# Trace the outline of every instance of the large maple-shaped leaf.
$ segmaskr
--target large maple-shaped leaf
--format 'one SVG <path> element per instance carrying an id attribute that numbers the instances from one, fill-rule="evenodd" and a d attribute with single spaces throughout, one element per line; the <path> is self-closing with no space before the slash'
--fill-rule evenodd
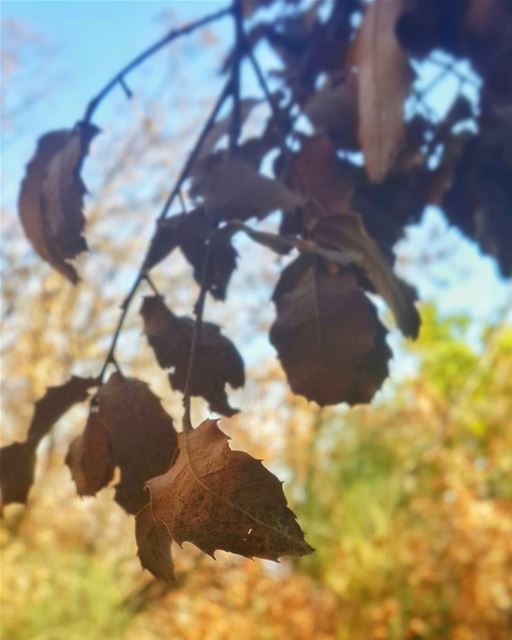
<path id="1" fill-rule="evenodd" d="M 225 299 L 228 284 L 237 264 L 238 253 L 231 244 L 231 234 L 226 232 L 218 231 L 213 235 L 211 221 L 203 209 L 199 208 L 185 214 L 177 215 L 163 221 L 159 226 L 151 244 L 144 266 L 147 271 L 161 261 L 175 249 L 179 247 L 193 268 L 194 277 L 200 285 L 202 274 L 203 261 L 206 253 L 207 243 L 211 241 L 211 251 L 208 284 L 208 289 L 214 297 L 221 300 Z"/>
<path id="2" fill-rule="evenodd" d="M 67 382 L 61 385 L 48 388 L 44 396 L 36 402 L 32 419 L 24 442 L 17 442 L 0 449 L 0 485 L 2 493 L 2 505 L 13 503 L 25 503 L 34 479 L 34 470 L 36 459 L 36 449 L 41 440 L 61 417 L 74 405 L 86 399 L 88 395 L 87 391 L 98 384 L 97 379 L 72 376 Z"/>
<path id="3" fill-rule="evenodd" d="M 262 175 L 247 162 L 243 158 L 222 153 L 216 153 L 204 159 L 195 169 L 192 190 L 193 195 L 201 197 L 204 201 L 204 208 L 217 220 L 228 220 L 233 219 L 246 220 L 252 217 L 263 218 L 272 212 L 278 210 L 287 211 L 296 207 L 301 202 L 301 198 L 290 190 L 282 183 Z"/>
<path id="4" fill-rule="evenodd" d="M 26 175 L 22 183 L 19 198 L 19 215 L 25 234 L 38 254 L 47 262 L 74 284 L 79 280 L 76 269 L 69 261 L 88 248 L 83 234 L 85 219 L 83 213 L 83 197 L 86 192 L 85 186 L 80 176 L 80 170 L 91 140 L 100 130 L 93 125 L 81 123 L 73 130 L 58 130 L 46 134 L 39 139 L 36 153 L 27 166 Z"/>
<path id="5" fill-rule="evenodd" d="M 333 216 L 322 218 L 318 223 L 314 231 L 314 236 L 321 246 L 328 247 L 342 251 L 352 251 L 359 256 L 358 263 L 372 284 L 374 289 L 386 302 L 394 314 L 398 326 L 404 335 L 408 337 L 417 338 L 420 324 L 420 317 L 414 305 L 416 297 L 414 289 L 395 275 L 390 263 L 373 239 L 368 235 L 358 215 L 348 214 L 343 216 Z"/>
<path id="6" fill-rule="evenodd" d="M 119 467 L 121 474 L 120 481 L 116 488 L 116 500 L 127 512 L 135 514 L 147 503 L 147 496 L 144 490 L 144 484 L 150 477 L 163 472 L 169 467 L 176 447 L 176 435 L 172 420 L 162 407 L 159 398 L 153 394 L 146 383 L 133 378 L 127 378 L 115 372 L 104 386 L 98 389 L 84 433 L 71 444 L 66 460 L 80 495 L 93 495 L 110 481 L 114 467 Z"/>
<path id="7" fill-rule="evenodd" d="M 376 0 L 368 6 L 355 42 L 354 55 L 358 70 L 358 92 L 359 136 L 365 159 L 365 165 L 369 178 L 376 182 L 382 181 L 393 164 L 405 136 L 404 104 L 409 92 L 411 76 L 406 57 L 395 36 L 395 26 L 403 8 L 403 0 Z"/>
<path id="8" fill-rule="evenodd" d="M 257 460 L 244 452 L 231 450 L 228 444 L 228 437 L 218 428 L 216 420 L 206 420 L 192 431 L 179 434 L 179 454 L 175 463 L 166 474 L 152 479 L 147 483 L 150 493 L 153 518 L 164 523 L 172 538 L 179 544 L 188 540 L 207 553 L 212 554 L 219 549 L 250 557 L 258 557 L 276 560 L 283 555 L 304 555 L 312 551 L 286 502 L 280 481 Z"/>
<path id="9" fill-rule="evenodd" d="M 234 388 L 240 388 L 245 382 L 245 377 L 243 360 L 233 343 L 222 335 L 219 326 L 205 321 L 202 326 L 200 343 L 198 345 L 190 388 L 191 395 L 201 396 L 209 403 L 211 410 L 230 417 L 238 411 L 229 405 L 225 388 L 226 382 Z M 171 369 L 169 378 L 173 388 L 184 392 L 192 341 L 194 323 L 191 318 L 175 316 L 159 296 L 145 297 L 141 310 L 144 323 L 144 331 L 161 367 Z"/>
<path id="10" fill-rule="evenodd" d="M 271 328 L 270 339 L 276 349 L 292 390 L 323 406 L 345 402 L 352 404 L 369 402 L 388 374 L 388 361 L 391 354 L 385 340 L 386 331 L 379 321 L 374 307 L 360 287 L 354 274 L 346 268 L 332 275 L 315 263 L 301 257 L 285 269 L 277 285 L 273 298 L 277 308 L 277 317 Z"/>

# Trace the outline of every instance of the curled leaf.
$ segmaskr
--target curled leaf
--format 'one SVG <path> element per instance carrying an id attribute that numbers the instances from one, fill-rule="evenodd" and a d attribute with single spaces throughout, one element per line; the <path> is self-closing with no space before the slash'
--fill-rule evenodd
<path id="1" fill-rule="evenodd" d="M 88 248 L 83 234 L 85 219 L 83 213 L 83 199 L 86 189 L 80 175 L 81 166 L 92 139 L 100 130 L 93 125 L 82 123 L 73 130 L 58 130 L 46 134 L 39 139 L 36 153 L 27 166 L 26 176 L 22 182 L 19 198 L 19 215 L 25 234 L 40 257 L 47 262 L 74 284 L 79 280 L 76 269 L 69 261 Z"/>
<path id="2" fill-rule="evenodd" d="M 36 458 L 35 448 L 26 442 L 16 442 L 0 449 L 0 487 L 1 491 L 0 500 L 1 507 L 13 503 L 26 503 L 29 491 L 33 483 Z"/>
<path id="3" fill-rule="evenodd" d="M 386 331 L 379 321 L 375 308 L 359 286 L 355 276 L 346 268 L 332 275 L 312 262 L 301 258 L 288 266 L 284 271 L 277 285 L 273 298 L 277 308 L 277 317 L 271 328 L 270 339 L 276 349 L 292 390 L 323 406 L 346 402 L 350 404 L 369 402 L 388 374 L 388 361 L 391 354 L 385 340 Z"/>
<path id="4" fill-rule="evenodd" d="M 238 411 L 229 405 L 225 388 L 226 382 L 236 389 L 244 385 L 245 379 L 243 360 L 233 343 L 222 335 L 219 327 L 213 323 L 205 322 L 202 327 L 190 389 L 191 395 L 200 396 L 207 400 L 211 410 L 230 417 Z M 193 332 L 193 320 L 187 317 L 176 317 L 159 296 L 145 297 L 141 310 L 144 323 L 144 331 L 161 367 L 170 369 L 169 378 L 173 388 L 184 391 L 188 368 Z"/>
<path id="5" fill-rule="evenodd" d="M 355 59 L 358 69 L 358 86 L 359 136 L 365 159 L 365 165 L 369 178 L 376 183 L 382 181 L 392 166 L 401 147 L 405 134 L 403 107 L 410 89 L 411 75 L 405 53 L 401 48 L 395 34 L 395 26 L 403 8 L 403 0 L 376 0 L 367 7 L 360 30 L 355 40 Z"/>
<path id="6" fill-rule="evenodd" d="M 218 548 L 249 557 L 258 557 L 276 560 L 283 555 L 305 555 L 313 550 L 304 540 L 304 535 L 286 501 L 280 481 L 257 460 L 244 452 L 231 450 L 228 444 L 228 437 L 218 428 L 216 420 L 206 420 L 190 433 L 179 433 L 179 454 L 175 463 L 166 474 L 150 479 L 147 484 L 150 491 L 151 507 L 154 518 L 164 523 L 169 533 L 178 544 L 189 541 L 211 556 Z"/>
<path id="7" fill-rule="evenodd" d="M 138 554 L 142 567 L 148 570 L 155 578 L 170 582 L 174 582 L 174 572 L 170 546 L 171 542 L 168 531 L 163 523 L 154 520 L 149 503 L 135 516 L 135 533 L 138 550 Z"/>
<path id="8" fill-rule="evenodd" d="M 205 209 L 217 220 L 225 220 L 236 219 L 246 220 L 252 217 L 263 218 L 272 212 L 278 210 L 288 211 L 296 207 L 302 199 L 291 191 L 282 183 L 262 175 L 247 162 L 241 158 L 228 155 L 224 153 L 218 153 L 205 158 L 195 171 L 192 191 L 193 195 L 203 197 Z"/>
<path id="9" fill-rule="evenodd" d="M 91 412 L 88 418 L 84 432 L 71 442 L 66 459 L 66 463 L 70 469 L 72 477 L 75 483 L 78 495 L 83 496 L 93 496 L 113 479 L 114 467 L 107 429 L 101 421 L 97 412 Z"/>
<path id="10" fill-rule="evenodd" d="M 2 491 L 2 504 L 6 505 L 14 502 L 25 503 L 30 489 L 33 483 L 36 458 L 36 450 L 39 443 L 57 421 L 74 405 L 86 399 L 88 395 L 88 390 L 98 384 L 97 379 L 72 376 L 67 382 L 61 385 L 48 388 L 44 396 L 36 402 L 33 415 L 25 441 L 11 444 L 0 449 L 0 483 Z"/>
<path id="11" fill-rule="evenodd" d="M 170 465 L 176 446 L 176 435 L 172 420 L 162 407 L 159 398 L 151 392 L 147 384 L 137 379 L 124 377 L 118 373 L 114 373 L 105 385 L 98 390 L 86 427 L 82 435 L 71 444 L 66 461 L 70 469 L 80 495 L 93 495 L 111 480 L 113 467 L 119 467 L 121 474 L 120 482 L 116 487 L 116 500 L 128 513 L 137 513 L 147 502 L 147 496 L 144 491 L 144 484 L 151 477 L 166 470 Z"/>
<path id="12" fill-rule="evenodd" d="M 200 208 L 185 214 L 177 215 L 163 221 L 158 228 L 153 240 L 145 262 L 145 269 L 149 270 L 161 261 L 175 249 L 179 247 L 187 260 L 193 267 L 194 278 L 200 284 L 204 255 L 205 257 L 207 243 L 210 239 L 212 228 L 211 223 L 203 209 Z M 221 231 L 216 232 L 212 239 L 208 289 L 216 299 L 225 299 L 228 284 L 237 264 L 238 254 L 231 243 L 231 234 Z"/>
<path id="13" fill-rule="evenodd" d="M 398 326 L 404 335 L 415 339 L 419 333 L 420 317 L 414 305 L 415 297 L 415 290 L 395 275 L 390 264 L 375 242 L 367 233 L 358 215 L 348 214 L 343 216 L 333 216 L 322 218 L 315 229 L 314 236 L 321 245 L 342 251 L 352 251 L 359 256 L 357 263 L 362 269 L 378 294 L 385 300 L 395 317 Z"/>

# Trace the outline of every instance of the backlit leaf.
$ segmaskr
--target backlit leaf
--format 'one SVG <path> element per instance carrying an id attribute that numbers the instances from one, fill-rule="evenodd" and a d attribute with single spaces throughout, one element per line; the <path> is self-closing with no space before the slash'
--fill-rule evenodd
<path id="1" fill-rule="evenodd" d="M 245 379 L 243 360 L 232 342 L 222 335 L 219 327 L 212 323 L 206 322 L 202 324 L 201 340 L 198 346 L 194 369 L 190 387 L 191 395 L 200 396 L 207 400 L 212 411 L 228 416 L 232 415 L 238 411 L 229 405 L 225 389 L 226 382 L 234 388 L 243 386 Z M 188 368 L 194 323 L 191 318 L 175 316 L 164 303 L 160 296 L 145 297 L 141 310 L 144 323 L 144 331 L 161 367 L 170 369 L 169 378 L 173 388 L 184 391 Z"/>
<path id="2" fill-rule="evenodd" d="M 216 420 L 206 420 L 191 432 L 179 434 L 179 457 L 166 474 L 152 479 L 147 484 L 150 491 L 153 516 L 165 525 L 173 539 L 179 544 L 189 540 L 205 552 L 213 555 L 216 549 L 220 549 L 249 557 L 258 557 L 276 560 L 283 555 L 305 555 L 312 551 L 286 502 L 280 481 L 257 460 L 244 452 L 231 450 L 228 444 L 228 437 L 218 428 Z"/>
<path id="3" fill-rule="evenodd" d="M 388 361 L 391 354 L 385 340 L 386 331 L 379 321 L 374 307 L 360 287 L 354 274 L 345 268 L 334 274 L 329 273 L 311 260 L 301 258 L 288 266 L 284 271 L 276 287 L 274 299 L 277 309 L 277 317 L 271 328 L 270 339 L 276 349 L 292 390 L 323 406 L 346 402 L 350 404 L 369 402 L 388 374 Z"/>
<path id="4" fill-rule="evenodd" d="M 22 183 L 19 198 L 19 215 L 25 234 L 38 254 L 47 262 L 74 284 L 79 280 L 75 267 L 69 261 L 88 248 L 83 234 L 85 219 L 83 213 L 83 199 L 86 189 L 80 175 L 81 166 L 92 139 L 100 130 L 93 125 L 81 124 L 73 130 L 62 130 L 50 132 L 39 139 L 36 153 L 27 166 L 26 175 Z"/>

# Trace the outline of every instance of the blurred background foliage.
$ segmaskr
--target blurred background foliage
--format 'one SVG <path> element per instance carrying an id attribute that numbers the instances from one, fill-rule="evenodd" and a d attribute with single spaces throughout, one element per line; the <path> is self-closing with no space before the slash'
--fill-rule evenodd
<path id="1" fill-rule="evenodd" d="M 237 448 L 247 449 L 286 479 L 285 491 L 316 553 L 300 561 L 254 562 L 219 553 L 215 561 L 198 553 L 190 544 L 174 551 L 178 582 L 172 587 L 157 583 L 141 571 L 136 555 L 132 520 L 112 502 L 112 488 L 93 499 L 78 499 L 63 460 L 70 440 L 83 427 L 86 407 L 76 407 L 43 443 L 37 477 L 27 508 L 10 505 L 0 526 L 2 634 L 6 640 L 240 640 L 509 640 L 512 627 L 512 330 L 505 307 L 484 326 L 468 271 L 462 270 L 459 279 L 474 298 L 474 314 L 448 315 L 427 304 L 422 307 L 423 328 L 416 344 L 400 342 L 393 374 L 370 407 L 319 409 L 288 393 L 280 368 L 255 337 L 273 320 L 267 290 L 279 268 L 261 247 L 237 247 L 250 253 L 230 286 L 236 289 L 225 306 L 208 302 L 207 317 L 226 323 L 249 363 L 248 385 L 234 398 L 245 414 L 222 423 Z M 88 286 L 72 289 L 38 260 L 23 239 L 13 206 L 2 203 L 2 444 L 22 437 L 36 399 L 48 385 L 61 383 L 71 372 L 93 376 L 99 369 L 128 280 L 152 230 L 148 223 L 187 150 L 189 138 L 208 107 L 201 98 L 190 108 L 189 78 L 173 63 L 173 83 L 180 82 L 180 95 L 135 93 L 135 97 L 109 129 L 115 133 L 93 147 L 88 180 L 95 198 L 89 199 L 87 235 L 91 250 L 79 267 Z M 123 338 L 123 364 L 129 372 L 148 380 L 174 416 L 179 416 L 179 401 L 170 397 L 165 375 L 153 365 L 140 337 L 141 327 L 135 309 Z M 450 260 L 462 243 L 438 228 L 444 256 L 436 259 L 436 244 L 426 231 L 397 255 L 404 276 L 419 269 L 429 281 L 432 265 L 441 265 L 442 274 L 456 273 Z M 153 277 L 179 312 L 187 310 L 196 295 L 187 263 L 174 254 Z M 41 42 L 20 24 L 3 28 L 4 78 L 12 87 L 21 72 L 34 76 L 23 57 Z M 1 121 L 13 141 L 31 115 L 32 93 Z M 187 126 L 170 131 L 163 114 L 183 111 L 185 96 L 193 117 Z M 442 286 L 430 298 L 445 302 Z M 51 86 L 30 85 L 39 91 L 51 91 Z M 177 46 L 172 56 L 184 56 Z"/>
<path id="2" fill-rule="evenodd" d="M 285 488 L 316 553 L 299 561 L 277 563 L 244 561 L 219 552 L 217 561 L 199 556 L 189 544 L 175 554 L 179 583 L 171 589 L 141 575 L 135 552 L 131 521 L 103 495 L 94 500 L 76 500 L 67 471 L 50 462 L 27 509 L 10 509 L 2 529 L 3 581 L 3 630 L 6 638 L 42 640 L 115 638 L 148 640 L 161 637 L 214 640 L 218 638 L 396 640 L 419 638 L 466 640 L 507 640 L 512 622 L 512 354 L 512 327 L 504 323 L 483 329 L 477 344 L 470 345 L 465 336 L 472 323 L 470 317 L 439 318 L 433 306 L 424 306 L 422 335 L 416 345 L 405 347 L 415 358 L 416 371 L 386 391 L 374 405 L 346 412 L 342 409 L 318 410 L 299 399 L 288 397 L 289 415 L 279 429 L 282 440 L 261 454 L 289 473 Z M 262 394 L 280 382 L 280 372 L 271 368 L 261 374 Z M 228 422 L 235 446 L 249 437 L 239 419 Z"/>

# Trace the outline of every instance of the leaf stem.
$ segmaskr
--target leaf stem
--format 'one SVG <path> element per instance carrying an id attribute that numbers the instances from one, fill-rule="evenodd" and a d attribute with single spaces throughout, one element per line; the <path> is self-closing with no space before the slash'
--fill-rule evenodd
<path id="1" fill-rule="evenodd" d="M 133 59 L 111 78 L 95 97 L 91 99 L 87 106 L 83 120 L 86 123 L 90 122 L 95 111 L 106 96 L 119 84 L 125 89 L 126 88 L 125 77 L 132 71 L 150 57 L 156 53 L 162 48 L 179 37 L 190 34 L 195 30 L 200 28 L 231 14 L 233 10 L 231 6 L 206 16 L 183 27 L 172 30 L 166 35 Z"/>
<path id="2" fill-rule="evenodd" d="M 208 286 L 208 280 L 212 251 L 212 243 L 210 238 L 207 243 L 202 265 L 200 291 L 197 301 L 194 307 L 195 320 L 194 324 L 189 357 L 187 373 L 184 388 L 183 403 L 184 409 L 183 424 L 183 428 L 185 432 L 193 430 L 191 419 L 191 383 L 193 375 L 195 361 L 198 348 L 201 342 L 201 338 L 204 308 Z"/>

